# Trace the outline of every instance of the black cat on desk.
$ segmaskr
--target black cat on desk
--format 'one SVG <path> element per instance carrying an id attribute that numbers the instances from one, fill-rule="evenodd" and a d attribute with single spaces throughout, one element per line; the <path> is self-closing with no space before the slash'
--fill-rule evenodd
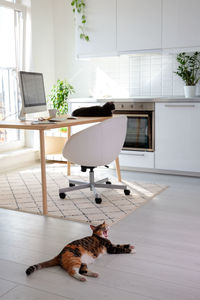
<path id="1" fill-rule="evenodd" d="M 96 106 L 86 107 L 82 107 L 73 111 L 72 116 L 81 117 L 101 117 L 112 116 L 112 112 L 115 108 L 115 106 L 113 102 L 108 102 L 101 106 Z"/>

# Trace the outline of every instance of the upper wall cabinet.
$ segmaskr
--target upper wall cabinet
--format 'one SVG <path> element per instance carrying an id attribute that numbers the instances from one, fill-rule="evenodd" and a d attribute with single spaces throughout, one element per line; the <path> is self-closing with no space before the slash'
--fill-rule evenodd
<path id="1" fill-rule="evenodd" d="M 115 55 L 117 54 L 116 43 L 116 0 L 86 0 L 86 9 L 85 13 L 87 17 L 87 21 L 86 26 L 88 36 L 89 34 L 90 41 L 81 40 L 79 36 L 80 34 L 77 27 L 76 40 L 76 51 L 77 57 L 84 57 L 100 56 Z"/>
<path id="2" fill-rule="evenodd" d="M 89 43 L 79 38 L 80 33 L 77 25 L 76 42 L 76 51 L 77 57 L 84 57 L 107 56 L 118 55 L 121 53 L 130 53 L 136 51 L 161 49 L 164 48 L 176 48 L 200 46 L 200 19 L 199 15 L 200 9 L 200 0 L 86 0 L 86 13 L 87 18 L 86 29 L 90 39 Z"/>
<path id="3" fill-rule="evenodd" d="M 130 52 L 136 50 L 159 49 L 161 48 L 161 27 L 162 29 L 161 11 L 162 9 L 161 0 L 117 0 L 117 50 L 120 52 Z"/>
<path id="4" fill-rule="evenodd" d="M 184 47 L 200 46 L 200 0 L 163 0 L 163 27 L 162 44 L 163 48 Z"/>

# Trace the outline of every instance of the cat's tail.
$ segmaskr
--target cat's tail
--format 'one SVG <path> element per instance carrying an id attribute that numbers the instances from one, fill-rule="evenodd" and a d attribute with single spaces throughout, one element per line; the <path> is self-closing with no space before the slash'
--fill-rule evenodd
<path id="1" fill-rule="evenodd" d="M 25 272 L 26 272 L 27 276 L 28 276 L 35 271 L 40 269 L 45 268 L 56 266 L 60 264 L 59 256 L 57 256 L 52 259 L 48 261 L 42 262 L 38 264 L 30 266 Z"/>

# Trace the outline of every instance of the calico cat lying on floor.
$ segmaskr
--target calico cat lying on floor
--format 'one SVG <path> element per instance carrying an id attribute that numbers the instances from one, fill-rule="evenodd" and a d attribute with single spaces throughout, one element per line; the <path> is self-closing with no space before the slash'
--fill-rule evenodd
<path id="1" fill-rule="evenodd" d="M 108 227 L 105 222 L 97 226 L 90 225 L 93 232 L 92 236 L 82 238 L 82 239 L 74 241 L 66 245 L 60 253 L 54 258 L 48 261 L 44 262 L 31 266 L 26 270 L 26 274 L 29 275 L 36 270 L 49 267 L 60 265 L 64 269 L 72 276 L 77 279 L 81 281 L 86 281 L 86 278 L 82 275 L 94 277 L 98 277 L 98 274 L 88 270 L 87 264 L 91 263 L 98 257 L 106 253 L 112 254 L 131 253 L 135 253 L 135 247 L 129 244 L 119 245 L 113 245 L 110 240 L 107 239 L 108 235 Z"/>
<path id="2" fill-rule="evenodd" d="M 81 117 L 100 117 L 112 116 L 112 112 L 115 108 L 115 106 L 113 102 L 108 102 L 101 106 L 96 106 L 86 107 L 82 107 L 73 111 L 72 116 Z"/>

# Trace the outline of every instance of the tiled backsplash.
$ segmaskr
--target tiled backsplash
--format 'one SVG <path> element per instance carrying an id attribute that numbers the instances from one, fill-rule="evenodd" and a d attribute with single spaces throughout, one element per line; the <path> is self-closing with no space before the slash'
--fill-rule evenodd
<path id="1" fill-rule="evenodd" d="M 91 60 L 91 67 L 92 71 L 90 92 L 91 96 L 98 97 L 110 96 L 115 97 L 124 97 L 147 96 L 183 96 L 184 94 L 183 90 L 184 82 L 173 72 L 177 70 L 176 53 L 172 54 L 149 54 L 125 55 L 117 57 L 97 58 Z"/>

